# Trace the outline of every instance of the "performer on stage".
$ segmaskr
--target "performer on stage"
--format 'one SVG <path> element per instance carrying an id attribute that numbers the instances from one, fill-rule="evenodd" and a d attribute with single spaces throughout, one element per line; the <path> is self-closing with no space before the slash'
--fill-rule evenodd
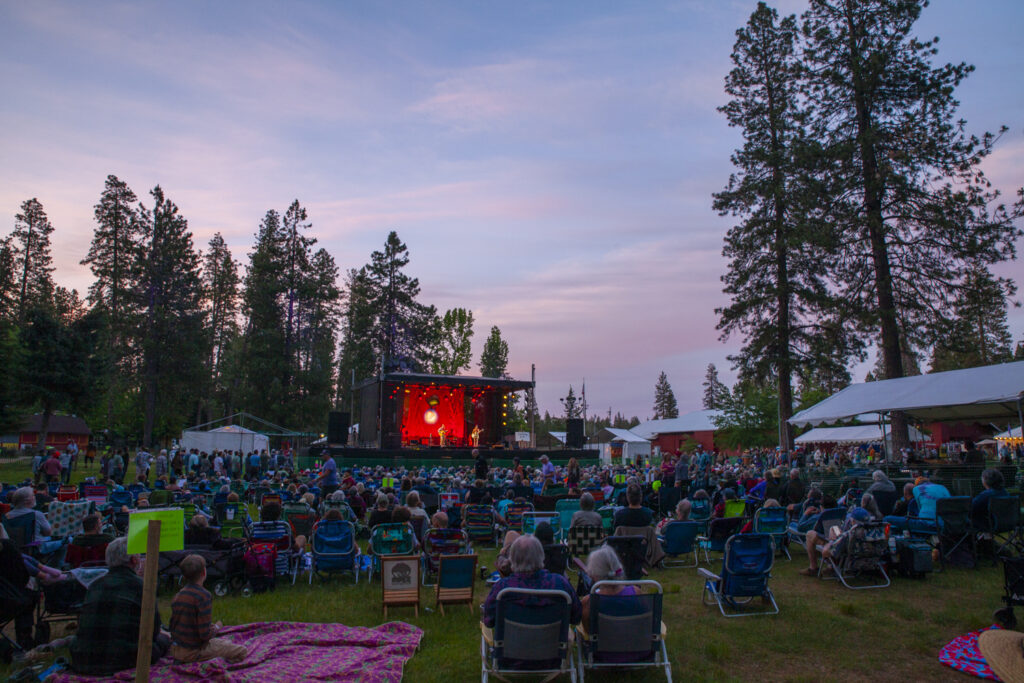
<path id="1" fill-rule="evenodd" d="M 475 448 L 479 446 L 479 441 L 481 433 L 481 430 L 477 424 L 473 429 L 471 433 L 471 442 L 473 447 Z"/>
<path id="2" fill-rule="evenodd" d="M 443 423 L 437 430 L 439 437 L 439 443 L 440 447 L 446 447 L 447 443 L 446 439 L 448 431 L 445 425 Z"/>

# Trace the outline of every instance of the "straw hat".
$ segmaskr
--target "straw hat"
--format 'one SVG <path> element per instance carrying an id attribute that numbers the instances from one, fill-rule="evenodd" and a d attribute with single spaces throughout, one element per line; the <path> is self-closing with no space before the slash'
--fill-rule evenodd
<path id="1" fill-rule="evenodd" d="M 987 663 L 1004 683 L 1024 683 L 1024 633 L 1009 630 L 993 629 L 982 633 L 979 638 L 979 648 Z"/>

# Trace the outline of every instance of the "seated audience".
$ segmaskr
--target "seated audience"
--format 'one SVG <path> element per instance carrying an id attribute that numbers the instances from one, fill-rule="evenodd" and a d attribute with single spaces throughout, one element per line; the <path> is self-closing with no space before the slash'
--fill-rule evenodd
<path id="1" fill-rule="evenodd" d="M 580 498 L 580 509 L 572 514 L 570 527 L 583 526 L 592 526 L 601 527 L 603 523 L 601 516 L 595 509 L 595 501 L 591 493 L 585 491 Z"/>
<path id="2" fill-rule="evenodd" d="M 143 589 L 143 582 L 139 576 L 144 564 L 143 556 L 127 554 L 127 539 L 121 536 L 107 546 L 106 559 L 109 570 L 107 574 L 90 585 L 80 614 L 77 634 L 70 647 L 71 667 L 76 673 L 99 676 L 109 676 L 119 671 L 135 668 L 136 662 Z M 166 653 L 170 643 L 170 636 L 161 629 L 161 620 L 158 610 L 154 616 L 151 663 L 155 663 Z"/>
<path id="3" fill-rule="evenodd" d="M 581 604 L 575 591 L 564 576 L 548 572 L 544 568 L 544 552 L 540 541 L 531 535 L 521 535 L 513 542 L 509 550 L 509 557 L 512 573 L 496 582 L 485 600 L 482 616 L 483 625 L 489 629 L 494 627 L 498 594 L 505 588 L 519 588 L 557 590 L 565 592 L 571 599 L 571 624 L 579 624 L 581 617 Z M 534 605 L 545 605 L 550 603 L 547 598 L 529 599 L 523 597 L 518 603 Z"/>
<path id="4" fill-rule="evenodd" d="M 642 527 L 650 525 L 653 520 L 653 511 L 642 505 L 642 491 L 639 485 L 632 484 L 627 487 L 626 494 L 627 507 L 616 511 L 613 521 L 613 527 Z"/>
<path id="5" fill-rule="evenodd" d="M 676 521 L 688 521 L 692 507 L 692 502 L 684 498 L 679 501 L 675 507 L 673 516 L 662 519 L 657 526 L 658 533 L 661 533 L 665 527 L 671 522 Z"/>
<path id="6" fill-rule="evenodd" d="M 199 555 L 189 555 L 181 561 L 180 566 L 186 586 L 177 593 L 171 604 L 170 632 L 172 641 L 170 652 L 176 661 L 185 663 L 203 661 L 220 657 L 231 663 L 242 661 L 248 653 L 246 647 L 214 636 L 221 628 L 221 622 L 211 623 L 212 607 L 212 596 L 203 586 L 207 576 L 205 559 Z"/>
<path id="7" fill-rule="evenodd" d="M 985 532 L 990 531 L 991 527 L 988 508 L 990 498 L 1007 495 L 1005 488 L 1005 481 L 1002 472 L 996 469 L 985 469 L 981 476 L 984 490 L 974 497 L 971 507 L 971 519 L 975 530 Z"/>
<path id="8" fill-rule="evenodd" d="M 830 537 L 828 529 L 823 533 L 813 530 L 808 531 L 805 542 L 805 548 L 807 553 L 809 564 L 808 568 L 800 571 L 801 576 L 817 576 L 819 571 L 818 566 L 819 552 L 817 548 L 818 544 L 825 544 L 820 553 L 822 559 L 832 558 L 838 560 L 845 551 L 847 541 L 850 532 L 857 525 L 872 521 L 870 513 L 862 507 L 854 507 L 847 516 L 838 535 Z"/>
<path id="9" fill-rule="evenodd" d="M 209 526 L 209 522 L 205 516 L 197 514 L 191 518 L 188 526 L 185 531 L 185 542 L 186 546 L 212 546 L 217 544 L 221 539 L 220 529 Z"/>
<path id="10" fill-rule="evenodd" d="M 367 525 L 370 528 L 383 523 L 390 523 L 392 520 L 392 513 L 389 507 L 389 502 L 387 496 L 382 493 L 378 493 L 373 510 L 370 514 Z"/>

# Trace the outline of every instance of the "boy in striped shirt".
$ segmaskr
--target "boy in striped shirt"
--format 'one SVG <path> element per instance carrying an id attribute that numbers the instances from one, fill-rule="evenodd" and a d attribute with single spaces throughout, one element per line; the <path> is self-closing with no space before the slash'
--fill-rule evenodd
<path id="1" fill-rule="evenodd" d="M 214 636 L 221 627 L 221 623 L 211 624 L 212 604 L 212 595 L 202 586 L 207 577 L 205 560 L 202 556 L 193 554 L 182 560 L 179 566 L 187 585 L 177 593 L 172 602 L 172 615 L 170 621 L 172 641 L 170 652 L 178 662 L 195 662 L 221 657 L 230 662 L 242 661 L 248 653 L 245 647 Z"/>

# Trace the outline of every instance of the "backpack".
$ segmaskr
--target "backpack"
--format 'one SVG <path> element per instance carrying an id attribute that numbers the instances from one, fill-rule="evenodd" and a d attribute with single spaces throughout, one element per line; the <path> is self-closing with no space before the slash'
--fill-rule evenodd
<path id="1" fill-rule="evenodd" d="M 275 567 L 278 551 L 275 544 L 266 542 L 252 544 L 245 553 L 244 560 L 247 576 L 254 592 L 261 592 L 275 587 Z"/>

